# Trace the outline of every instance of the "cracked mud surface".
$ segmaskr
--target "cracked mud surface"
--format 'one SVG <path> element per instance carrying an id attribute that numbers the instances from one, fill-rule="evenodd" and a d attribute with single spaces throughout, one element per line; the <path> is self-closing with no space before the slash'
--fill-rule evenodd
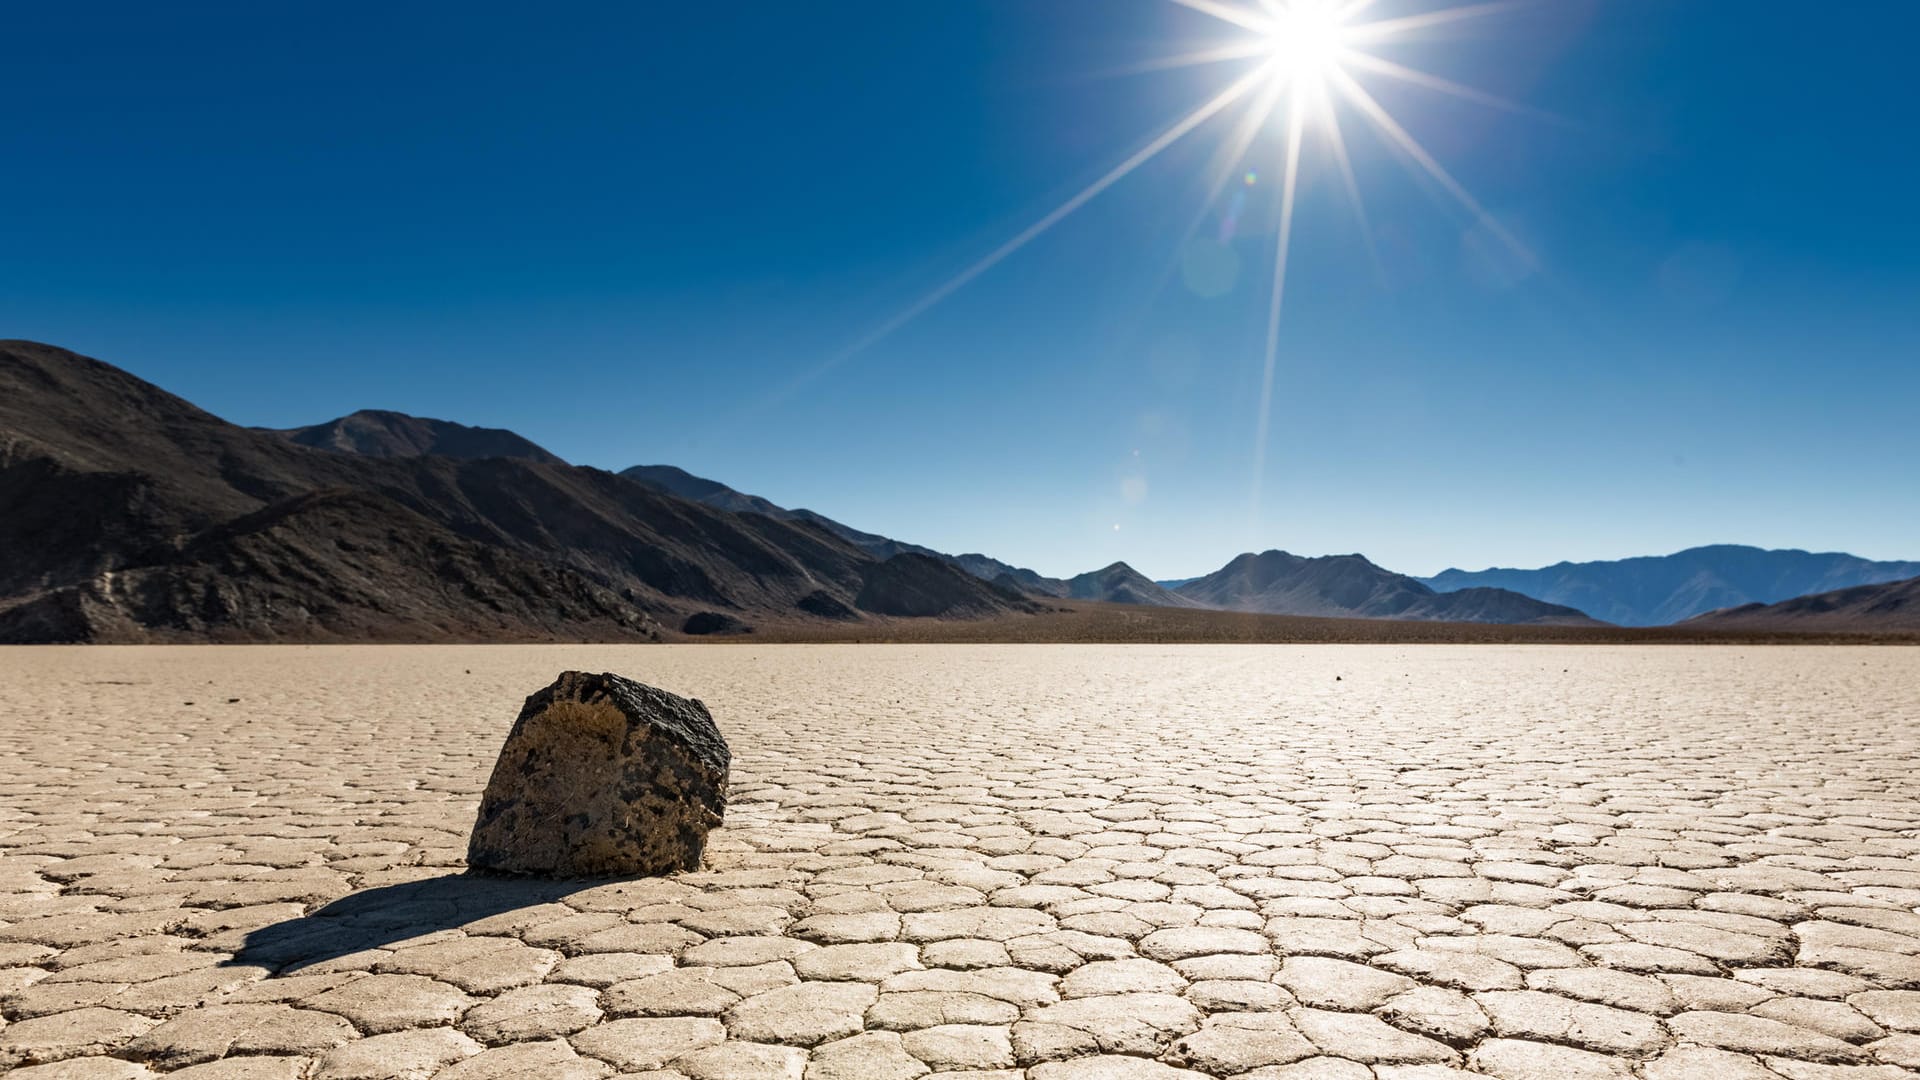
<path id="1" fill-rule="evenodd" d="M 28 1080 L 447 1077 L 860 1080 L 1428 1080 L 1441 1077 L 1845 1080 L 1920 1076 L 1920 650 L 1838 648 L 732 646 L 0 649 L 0 1071 Z M 733 801 L 700 872 L 635 881 L 540 883 L 459 875 L 478 796 L 522 698 L 566 668 L 615 671 L 707 702 L 734 748 Z"/>

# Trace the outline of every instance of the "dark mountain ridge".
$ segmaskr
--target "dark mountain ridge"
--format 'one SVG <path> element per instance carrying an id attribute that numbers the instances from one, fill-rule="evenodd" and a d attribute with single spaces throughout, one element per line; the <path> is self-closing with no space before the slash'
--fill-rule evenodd
<path id="1" fill-rule="evenodd" d="M 1383 569 L 1358 554 L 1307 558 L 1276 550 L 1239 555 L 1219 571 L 1187 582 L 1173 592 L 1203 606 L 1228 610 L 1289 615 L 1545 625 L 1596 625 L 1596 621 L 1574 608 L 1548 604 L 1504 589 L 1482 589 L 1442 595 L 1415 579 Z"/>
<path id="2" fill-rule="evenodd" d="M 303 446 L 375 457 L 413 457 L 433 455 L 469 459 L 504 457 L 564 465 L 563 459 L 510 430 L 467 426 L 450 421 L 417 417 L 387 410 L 361 410 L 322 424 L 290 429 L 254 429 L 279 436 Z"/>
<path id="3" fill-rule="evenodd" d="M 1551 603 L 1576 607 L 1606 621 L 1629 626 L 1667 625 L 1705 612 L 1757 603 L 1770 604 L 1796 597 L 1862 585 L 1880 584 L 1920 576 L 1920 562 L 1875 562 L 1844 553 L 1812 553 L 1794 549 L 1768 550 L 1742 545 L 1709 545 L 1667 555 L 1579 563 L 1565 562 L 1533 570 L 1494 568 L 1481 571 L 1448 570 L 1422 581 L 1444 594 L 1470 587 L 1501 587 Z"/>
<path id="4" fill-rule="evenodd" d="M 808 522 L 836 535 L 875 556 L 883 559 L 906 553 L 945 559 L 949 557 L 931 549 L 856 529 L 808 509 L 788 509 L 759 496 L 746 494 L 717 481 L 694 475 L 679 467 L 668 465 L 640 465 L 621 470 L 618 475 L 658 490 L 705 505 L 738 513 L 757 513 L 781 520 Z"/>
<path id="5" fill-rule="evenodd" d="M 639 465 L 621 471 L 620 475 L 674 495 L 735 512 L 754 512 L 784 520 L 811 522 L 880 559 L 909 554 L 942 560 L 995 587 L 1032 597 L 1163 606 L 1194 606 L 1194 602 L 1161 587 L 1122 562 L 1069 579 L 1052 578 L 976 553 L 953 555 L 854 528 L 808 509 L 788 509 L 759 496 L 743 493 L 723 483 L 698 476 L 672 465 Z"/>
<path id="6" fill-rule="evenodd" d="M 1683 627 L 1743 631 L 1830 632 L 1860 633 L 1865 632 L 1920 631 L 1920 576 L 1906 580 L 1858 586 L 1799 597 L 1772 604 L 1750 604 L 1709 612 L 1684 621 Z"/>
<path id="7" fill-rule="evenodd" d="M 709 608 L 753 619 L 806 619 L 857 607 L 863 589 L 898 572 L 816 523 L 714 509 L 596 469 L 517 457 L 380 456 L 312 449 L 280 435 L 236 427 L 115 367 L 49 345 L 0 341 L 0 507 L 0 640 L 487 640 L 652 638 Z M 970 578 L 955 577 L 928 586 L 948 590 L 950 611 L 1031 611 L 1032 603 Z"/>

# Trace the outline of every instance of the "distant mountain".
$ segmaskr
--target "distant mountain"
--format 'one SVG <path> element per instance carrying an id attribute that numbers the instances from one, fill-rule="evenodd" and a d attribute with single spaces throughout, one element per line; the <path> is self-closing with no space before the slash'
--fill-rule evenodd
<path id="1" fill-rule="evenodd" d="M 1579 563 L 1564 562 L 1537 570 L 1491 569 L 1474 572 L 1452 569 L 1422 581 L 1444 594 L 1471 587 L 1495 587 L 1518 592 L 1546 602 L 1572 606 L 1607 621 L 1629 626 L 1667 625 L 1709 611 L 1753 604 L 1770 604 L 1796 597 L 1862 585 L 1879 584 L 1920 576 L 1920 562 L 1875 562 L 1846 554 L 1764 549 L 1735 545 L 1716 545 L 1689 549 L 1672 555 Z"/>
<path id="2" fill-rule="evenodd" d="M 1156 583 L 1170 590 L 1176 589 L 1183 585 L 1198 579 L 1191 577 L 1186 578 L 1170 579 L 1156 579 Z"/>
<path id="3" fill-rule="evenodd" d="M 1688 627 L 1747 631 L 1870 632 L 1885 631 L 1920 631 L 1920 576 L 1902 581 L 1854 587 L 1794 598 L 1769 605 L 1751 604 L 1702 614 L 1686 621 Z"/>
<path id="4" fill-rule="evenodd" d="M 1412 578 L 1386 570 L 1355 554 L 1309 558 L 1272 550 L 1258 554 L 1242 554 L 1215 573 L 1189 581 L 1174 592 L 1201 606 L 1240 611 L 1293 615 L 1548 625 L 1595 625 L 1595 621 L 1576 609 L 1546 603 L 1502 589 L 1480 589 L 1465 593 L 1441 594 Z"/>
<path id="5" fill-rule="evenodd" d="M 361 410 L 322 424 L 290 429 L 259 429 L 304 446 L 376 457 L 411 457 L 434 455 L 465 459 L 506 458 L 561 464 L 562 459 L 527 439 L 507 430 L 469 426 L 449 421 L 423 418 L 386 410 Z"/>
<path id="6" fill-rule="evenodd" d="M 0 341 L 0 562 L 0 641 L 645 640 L 688 625 L 731 627 L 923 611 L 953 617 L 1036 610 L 1033 602 L 959 573 L 936 573 L 877 557 L 814 523 L 714 509 L 599 470 L 526 457 L 406 454 L 413 443 L 376 440 L 369 452 L 311 449 L 284 436 L 232 425 L 113 366 L 41 343 Z"/>
<path id="7" fill-rule="evenodd" d="M 1072 599 L 1166 607 L 1203 607 L 1202 603 L 1167 589 L 1147 578 L 1124 562 L 1117 562 L 1102 569 L 1079 575 L 1066 581 L 1066 596 Z"/>

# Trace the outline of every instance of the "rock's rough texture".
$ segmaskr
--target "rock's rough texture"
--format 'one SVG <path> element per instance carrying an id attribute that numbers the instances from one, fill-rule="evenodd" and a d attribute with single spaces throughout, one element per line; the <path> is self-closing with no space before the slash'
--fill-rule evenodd
<path id="1" fill-rule="evenodd" d="M 730 751 L 704 705 L 616 675 L 569 671 L 528 699 L 501 752 L 485 792 L 469 844 L 468 865 L 477 870 L 556 877 L 582 877 L 657 874 L 698 869 L 708 831 L 721 823 L 727 795 Z"/>

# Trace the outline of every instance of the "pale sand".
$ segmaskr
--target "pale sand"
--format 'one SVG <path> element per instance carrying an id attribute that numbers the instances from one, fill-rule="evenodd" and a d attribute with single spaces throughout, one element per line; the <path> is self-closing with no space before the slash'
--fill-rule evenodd
<path id="1" fill-rule="evenodd" d="M 1455 1068 L 1497 1077 L 1893 1077 L 1920 1067 L 1920 654 L 1894 648 L 732 646 L 0 649 L 0 1069 L 31 1077 L 379 1077 L 912 1078 L 931 1073 L 1038 1079 L 1217 1077 L 1424 1080 Z M 652 882 L 557 886 L 455 878 L 480 789 L 521 698 L 567 667 L 620 672 L 707 701 L 734 746 L 734 802 L 705 872 Z"/>

